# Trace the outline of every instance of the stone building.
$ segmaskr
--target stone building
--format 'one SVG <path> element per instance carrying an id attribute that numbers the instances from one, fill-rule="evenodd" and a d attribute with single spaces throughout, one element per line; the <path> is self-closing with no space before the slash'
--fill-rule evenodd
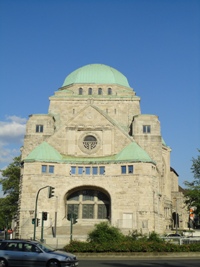
<path id="1" fill-rule="evenodd" d="M 140 107 L 140 98 L 130 86 L 126 77 L 114 68 L 101 64 L 90 64 L 82 67 L 74 71 L 67 76 L 62 86 L 50 98 L 48 114 L 34 114 L 29 116 L 22 151 L 22 159 L 21 186 L 19 206 L 18 237 L 27 238 L 33 237 L 34 228 L 32 222 L 34 215 L 37 191 L 39 191 L 37 206 L 37 218 L 41 219 L 42 212 L 47 212 L 47 219 L 44 223 L 44 239 L 51 240 L 56 236 L 60 243 L 69 241 L 70 231 L 70 222 L 66 216 L 72 213 L 77 215 L 77 223 L 73 225 L 73 238 L 83 240 L 87 237 L 87 234 L 95 224 L 107 220 L 111 225 L 116 226 L 126 233 L 135 230 L 145 233 L 154 232 L 163 233 L 172 227 L 173 196 L 178 192 L 178 175 L 170 166 L 170 148 L 162 139 L 160 122 L 157 115 L 141 114 Z M 48 186 L 55 187 L 55 196 L 48 199 Z M 36 238 L 40 238 L 41 226 L 37 226 L 36 231 Z"/>

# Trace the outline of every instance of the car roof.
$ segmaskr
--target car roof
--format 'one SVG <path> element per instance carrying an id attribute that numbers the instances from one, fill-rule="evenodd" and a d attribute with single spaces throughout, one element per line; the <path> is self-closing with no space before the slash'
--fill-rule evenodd
<path id="1" fill-rule="evenodd" d="M 6 243 L 14 242 L 18 243 L 25 242 L 33 244 L 38 244 L 39 242 L 32 240 L 18 239 L 10 239 L 8 240 L 3 240 L 0 242 L 8 242 Z"/>

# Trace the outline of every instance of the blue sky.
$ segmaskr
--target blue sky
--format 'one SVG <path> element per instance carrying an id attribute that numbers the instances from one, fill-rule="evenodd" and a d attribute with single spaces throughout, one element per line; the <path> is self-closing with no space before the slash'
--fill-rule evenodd
<path id="1" fill-rule="evenodd" d="M 163 137 L 167 145 L 171 147 L 171 165 L 179 175 L 180 186 L 186 180 L 192 181 L 193 177 L 190 170 L 193 158 L 197 157 L 200 146 L 200 24 L 200 0 L 47 0 L 0 0 L 0 83 L 1 93 L 0 116 L 0 169 L 4 168 L 12 161 L 13 157 L 18 156 L 22 145 L 26 121 L 30 114 L 48 113 L 49 98 L 62 84 L 66 76 L 74 70 L 87 64 L 98 63 L 106 64 L 122 72 L 127 78 L 131 86 L 141 98 L 141 111 L 145 114 L 154 114 L 159 116 Z"/>

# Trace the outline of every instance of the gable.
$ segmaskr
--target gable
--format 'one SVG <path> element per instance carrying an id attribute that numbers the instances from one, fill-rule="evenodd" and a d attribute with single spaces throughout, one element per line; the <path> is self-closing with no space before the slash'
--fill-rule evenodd
<path id="1" fill-rule="evenodd" d="M 123 129 L 105 112 L 100 110 L 96 107 L 92 105 L 87 105 L 89 106 L 85 107 L 64 125 L 53 134 L 48 140 L 49 143 L 58 150 L 61 154 L 82 157 L 101 157 L 113 155 L 118 153 L 125 146 L 133 140 L 124 129 Z M 87 140 L 88 136 L 89 136 L 95 140 L 95 147 L 89 150 L 85 144 L 85 137 Z"/>

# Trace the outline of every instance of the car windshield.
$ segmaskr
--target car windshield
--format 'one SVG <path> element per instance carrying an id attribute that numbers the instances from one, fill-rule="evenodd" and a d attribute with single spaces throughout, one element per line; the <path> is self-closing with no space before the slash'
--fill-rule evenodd
<path id="1" fill-rule="evenodd" d="M 39 243 L 36 245 L 41 249 L 46 252 L 52 252 L 56 250 L 51 247 L 45 244 L 46 245 Z"/>

